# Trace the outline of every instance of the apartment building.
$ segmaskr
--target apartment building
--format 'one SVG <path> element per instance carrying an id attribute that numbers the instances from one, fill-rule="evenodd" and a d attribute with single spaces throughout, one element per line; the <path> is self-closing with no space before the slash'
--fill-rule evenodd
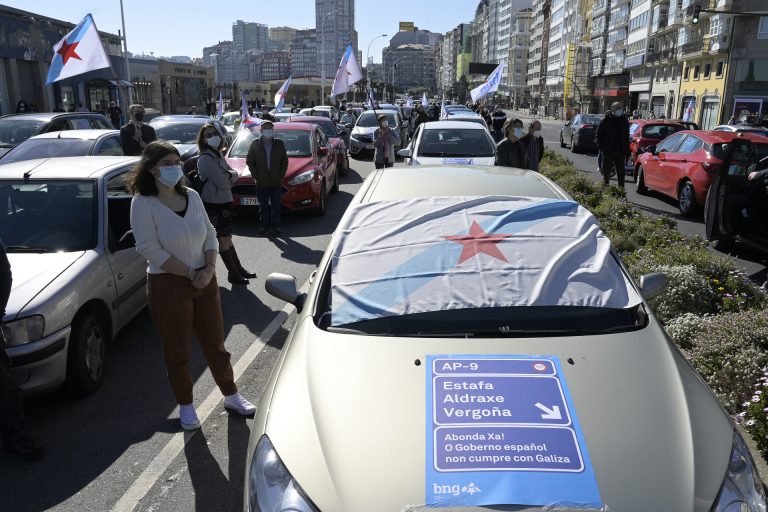
<path id="1" fill-rule="evenodd" d="M 544 115 L 547 102 L 546 91 L 546 69 L 549 34 L 549 24 L 551 0 L 534 0 L 532 8 L 532 16 L 530 32 L 527 71 L 527 86 L 530 96 L 531 107 Z"/>
<path id="2" fill-rule="evenodd" d="M 658 23 L 658 19 L 653 18 L 652 0 L 631 0 L 628 28 L 628 36 L 624 69 L 629 72 L 629 100 L 628 109 L 646 112 L 650 110 L 652 79 L 649 69 L 645 64 L 649 49 L 651 27 L 654 22 Z M 654 2 L 654 7 L 658 7 L 658 2 Z"/>
<path id="3" fill-rule="evenodd" d="M 528 7 L 515 13 L 512 17 L 508 50 L 506 84 L 511 94 L 510 102 L 514 106 L 531 105 L 530 90 L 527 86 L 528 53 L 533 15 L 532 8 Z"/>
<path id="4" fill-rule="evenodd" d="M 674 109 L 680 87 L 681 65 L 678 59 L 678 33 L 683 24 L 684 16 L 684 11 L 682 7 L 682 0 L 660 0 L 652 3 L 651 26 L 648 44 L 648 49 L 645 59 L 645 67 L 650 78 L 651 82 L 650 103 L 646 111 L 643 105 L 639 105 L 642 114 L 647 115 L 649 111 L 657 118 L 663 116 L 667 118 L 675 118 Z"/>
<path id="5" fill-rule="evenodd" d="M 546 82 L 549 112 L 564 116 L 566 108 L 580 108 L 583 101 L 584 90 L 588 88 L 588 68 L 591 52 L 587 31 L 587 19 L 593 0 L 554 0 L 552 4 L 549 28 L 548 51 L 546 58 Z"/>

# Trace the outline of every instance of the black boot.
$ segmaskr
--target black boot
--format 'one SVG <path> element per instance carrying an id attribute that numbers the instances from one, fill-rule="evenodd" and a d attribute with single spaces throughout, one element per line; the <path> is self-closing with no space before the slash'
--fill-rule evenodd
<path id="1" fill-rule="evenodd" d="M 241 275 L 249 279 L 253 279 L 257 277 L 257 274 L 249 271 L 245 270 L 241 264 L 235 248 L 233 245 L 230 249 L 234 259 L 235 265 Z"/>
<path id="2" fill-rule="evenodd" d="M 219 253 L 228 271 L 228 281 L 232 284 L 239 284 L 246 285 L 250 283 L 240 272 L 236 265 L 232 248 Z"/>

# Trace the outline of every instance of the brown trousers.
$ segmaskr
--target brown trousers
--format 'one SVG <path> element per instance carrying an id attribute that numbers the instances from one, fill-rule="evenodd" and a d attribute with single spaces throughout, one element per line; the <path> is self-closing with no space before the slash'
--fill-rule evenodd
<path id="1" fill-rule="evenodd" d="M 237 392 L 229 354 L 224 345 L 225 336 L 219 290 L 215 275 L 204 289 L 194 288 L 188 278 L 165 273 L 148 275 L 147 296 L 150 313 L 162 339 L 162 347 L 169 380 L 177 402 L 183 405 L 191 404 L 193 400 L 193 382 L 189 371 L 190 349 L 190 339 L 194 331 L 214 379 L 222 393 L 226 396 Z"/>

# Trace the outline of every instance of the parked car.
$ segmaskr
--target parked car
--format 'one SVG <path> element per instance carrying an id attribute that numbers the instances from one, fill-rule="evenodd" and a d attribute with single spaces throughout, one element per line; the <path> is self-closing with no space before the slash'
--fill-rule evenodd
<path id="1" fill-rule="evenodd" d="M 461 114 L 474 112 L 469 108 L 464 105 L 458 105 L 445 105 L 444 109 L 445 109 L 448 114 L 455 114 L 461 113 Z"/>
<path id="2" fill-rule="evenodd" d="M 334 152 L 322 128 L 315 124 L 294 122 L 274 124 L 274 137 L 284 142 L 289 160 L 288 169 L 282 183 L 282 208 L 288 211 L 309 211 L 323 216 L 326 211 L 328 194 L 338 192 L 339 184 Z M 226 159 L 230 166 L 239 172 L 240 177 L 232 188 L 234 209 L 241 211 L 254 210 L 258 205 L 255 180 L 251 175 L 246 163 L 247 152 L 252 141 L 260 137 L 260 126 L 255 126 L 242 131 L 226 155 Z"/>
<path id="3" fill-rule="evenodd" d="M 764 253 L 768 251 L 768 193 L 766 189 L 766 179 L 749 181 L 748 177 L 751 172 L 762 171 L 768 168 L 768 141 L 741 137 L 736 137 L 728 144 L 720 166 L 707 195 L 704 214 L 706 227 L 706 235 L 717 250 L 729 250 L 738 241 Z"/>
<path id="4" fill-rule="evenodd" d="M 396 152 L 401 148 L 408 144 L 408 139 L 407 135 L 408 129 L 399 112 L 384 110 L 368 110 L 361 113 L 356 122 L 350 136 L 350 153 L 353 157 L 358 155 L 365 150 L 371 152 L 374 150 L 373 141 L 373 135 L 379 124 L 377 115 L 386 115 L 390 128 L 397 131 L 401 139 L 401 144 L 395 148 Z"/>
<path id="5" fill-rule="evenodd" d="M 57 132 L 67 130 L 85 130 L 92 129 L 111 130 L 115 128 L 105 116 L 97 113 L 79 112 L 69 113 L 49 113 L 11 114 L 0 117 L 0 157 L 17 145 L 33 136 L 49 132 Z"/>
<path id="6" fill-rule="evenodd" d="M 768 128 L 760 126 L 744 125 L 729 125 L 720 125 L 715 127 L 714 130 L 719 131 L 741 132 L 754 133 L 760 135 L 768 137 Z"/>
<path id="7" fill-rule="evenodd" d="M 316 115 L 330 118 L 332 121 L 337 122 L 339 118 L 339 112 L 337 108 L 333 106 L 326 106 L 322 105 L 309 108 L 304 108 L 299 111 L 299 115 L 304 115 L 308 116 L 312 115 L 310 111 L 314 110 Z"/>
<path id="8" fill-rule="evenodd" d="M 240 120 L 241 114 L 240 112 L 226 112 L 222 117 L 220 121 L 229 134 L 234 138 L 235 128 L 235 123 Z"/>
<path id="9" fill-rule="evenodd" d="M 726 511 L 735 502 L 765 507 L 765 492 L 746 444 L 728 414 L 665 332 L 646 301 L 664 290 L 665 275 L 645 275 L 636 285 L 596 225 L 559 187 L 536 173 L 495 168 L 443 166 L 376 170 L 360 189 L 338 226 L 306 294 L 300 292 L 293 276 L 273 274 L 266 279 L 267 292 L 297 307 L 298 316 L 256 410 L 245 460 L 244 510 L 370 510 L 400 510 L 456 507 L 530 510 L 557 507 L 632 512 Z M 588 222 L 581 224 L 590 235 L 561 253 L 556 242 L 575 220 L 559 213 L 569 208 Z M 609 293 L 592 302 L 589 281 L 610 275 Z M 536 390 L 544 374 L 554 388 L 552 395 Z M 559 428 L 565 444 L 540 441 Z M 548 244 L 549 250 L 529 250 L 532 236 Z M 522 211 L 515 203 L 548 205 L 547 209 Z M 519 300 L 502 300 L 503 293 L 519 293 Z M 557 265 L 547 265 L 548 256 L 557 254 Z M 364 267 L 374 253 L 375 267 Z M 572 449 L 566 463 L 563 446 Z M 538 280 L 536 286 L 525 286 L 528 279 Z"/>
<path id="10" fill-rule="evenodd" d="M 449 121 L 470 122 L 478 124 L 482 126 L 490 132 L 489 128 L 483 117 L 475 113 L 470 111 L 456 110 L 441 121 Z"/>
<path id="11" fill-rule="evenodd" d="M 4 165 L 0 174 L 0 203 L 5 205 L 0 226 L 0 237 L 6 246 L 13 273 L 13 286 L 3 325 L 14 377 L 27 393 L 41 393 L 54 390 L 66 381 L 68 387 L 84 393 L 92 393 L 101 385 L 106 370 L 104 356 L 107 343 L 145 306 L 146 260 L 136 252 L 130 228 L 130 208 L 132 196 L 124 179 L 139 159 L 134 157 L 98 157 L 94 156 L 22 161 Z"/>
<path id="12" fill-rule="evenodd" d="M 289 112 L 282 112 L 273 114 L 275 121 L 276 122 L 285 122 L 291 119 L 291 118 L 300 114 L 293 113 Z M 324 116 L 319 116 L 322 117 Z"/>
<path id="13" fill-rule="evenodd" d="M 635 164 L 639 155 L 643 152 L 646 147 L 656 145 L 670 135 L 683 130 L 697 129 L 695 128 L 689 128 L 681 122 L 661 120 L 641 120 L 631 120 L 629 128 L 630 140 L 630 153 L 627 158 L 625 169 L 627 175 L 634 175 Z"/>
<path id="14" fill-rule="evenodd" d="M 172 143 L 177 148 L 183 161 L 198 155 L 197 136 L 201 128 L 207 124 L 212 124 L 225 139 L 227 147 L 232 143 L 233 137 L 224 126 L 222 122 L 203 115 L 170 115 L 155 118 L 148 124 L 155 129 L 158 139 L 165 140 Z"/>
<path id="15" fill-rule="evenodd" d="M 287 122 L 292 122 L 311 123 L 320 126 L 334 149 L 336 165 L 340 176 L 346 176 L 349 170 L 349 162 L 347 154 L 347 148 L 339 126 L 327 118 L 316 116 L 295 116 L 290 118 Z"/>
<path id="16" fill-rule="evenodd" d="M 13 148 L 0 158 L 0 164 L 6 164 L 18 161 L 59 157 L 88 156 L 119 156 L 123 155 L 120 139 L 119 130 L 94 130 L 72 130 L 57 132 L 50 132 L 32 137 Z"/>
<path id="17" fill-rule="evenodd" d="M 710 186 L 720 167 L 729 143 L 738 137 L 757 142 L 765 141 L 762 136 L 751 134 L 741 134 L 733 132 L 685 130 L 669 136 L 656 146 L 650 146 L 647 151 L 639 156 L 636 167 L 636 189 L 639 194 L 645 194 L 649 190 L 654 190 L 678 200 L 680 212 L 687 216 L 695 216 L 704 204 Z"/>
<path id="18" fill-rule="evenodd" d="M 578 114 L 571 119 L 565 122 L 560 132 L 560 145 L 563 149 L 569 143 L 572 152 L 576 153 L 580 150 L 587 150 L 596 151 L 595 136 L 597 127 L 603 118 L 601 116 L 590 114 Z"/>
<path id="19" fill-rule="evenodd" d="M 419 126 L 410 145 L 398 152 L 399 156 L 403 157 L 407 166 L 420 165 L 437 165 L 441 164 L 458 165 L 494 165 L 496 147 L 494 141 L 486 127 L 474 122 L 445 120 L 424 123 Z"/>

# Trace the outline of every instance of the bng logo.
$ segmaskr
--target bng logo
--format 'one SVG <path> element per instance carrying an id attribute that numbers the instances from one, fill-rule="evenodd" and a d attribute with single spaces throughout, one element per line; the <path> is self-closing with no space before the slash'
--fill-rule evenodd
<path id="1" fill-rule="evenodd" d="M 473 482 L 463 486 L 457 485 L 440 485 L 436 483 L 433 483 L 433 493 L 436 495 L 442 495 L 449 494 L 454 496 L 458 496 L 461 494 L 468 494 L 471 496 L 477 493 L 482 493 L 481 489 Z"/>

